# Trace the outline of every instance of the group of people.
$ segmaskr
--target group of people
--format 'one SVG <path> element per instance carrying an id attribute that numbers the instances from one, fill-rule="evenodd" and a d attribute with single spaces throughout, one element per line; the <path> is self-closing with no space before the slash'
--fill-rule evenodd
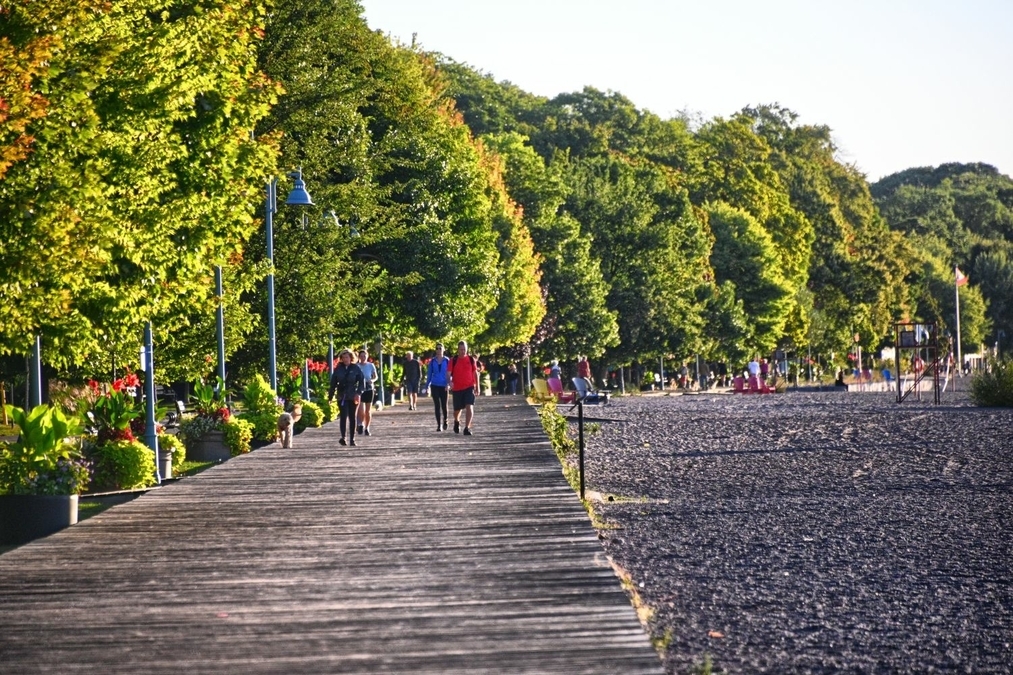
<path id="1" fill-rule="evenodd" d="M 427 366 L 425 388 L 433 399 L 437 431 L 446 431 L 448 427 L 448 400 L 452 401 L 455 433 L 472 434 L 475 398 L 479 391 L 480 361 L 468 353 L 468 344 L 463 340 L 458 343 L 457 355 L 447 358 L 442 342 L 436 345 L 435 354 Z M 375 365 L 368 360 L 368 353 L 366 349 L 359 350 L 357 363 L 352 362 L 353 352 L 346 348 L 339 353 L 339 363 L 332 374 L 328 394 L 329 401 L 338 396 L 340 444 L 355 446 L 355 433 L 371 435 L 372 406 L 378 373 Z M 407 352 L 404 364 L 404 383 L 409 402 L 409 410 L 417 410 L 417 399 L 421 384 L 422 370 L 421 363 L 412 352 Z"/>
<path id="2" fill-rule="evenodd" d="M 331 376 L 328 397 L 329 402 L 338 394 L 340 441 L 341 445 L 356 445 L 355 438 L 356 432 L 367 436 L 371 435 L 372 407 L 378 375 L 375 365 L 368 360 L 368 353 L 366 349 L 359 350 L 357 363 L 352 363 L 353 351 L 344 348 L 339 355 L 339 363 Z M 346 442 L 346 426 L 348 431 L 348 439 Z"/>

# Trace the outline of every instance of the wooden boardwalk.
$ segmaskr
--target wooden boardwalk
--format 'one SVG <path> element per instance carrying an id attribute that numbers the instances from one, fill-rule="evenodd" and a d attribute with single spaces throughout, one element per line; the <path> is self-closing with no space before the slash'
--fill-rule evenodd
<path id="1" fill-rule="evenodd" d="M 576 496 L 566 483 L 533 409 L 511 397 L 480 398 L 473 437 L 437 432 L 428 400 L 414 413 L 401 406 L 374 416 L 374 434 L 354 448 L 338 446 L 337 423 L 297 435 L 294 450 L 265 447 L 106 511 L 60 533 L 0 555 L 0 673 L 662 673 L 661 664 L 616 577 Z"/>

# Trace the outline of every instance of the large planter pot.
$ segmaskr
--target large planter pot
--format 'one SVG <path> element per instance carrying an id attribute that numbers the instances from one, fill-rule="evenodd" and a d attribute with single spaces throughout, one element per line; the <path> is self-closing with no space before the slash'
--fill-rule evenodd
<path id="1" fill-rule="evenodd" d="M 159 474 L 162 479 L 172 478 L 172 462 L 173 450 L 159 448 L 158 458 L 159 464 Z"/>
<path id="2" fill-rule="evenodd" d="M 219 430 L 207 431 L 200 439 L 191 442 L 187 449 L 187 459 L 194 461 L 206 462 L 207 461 L 221 461 L 229 459 L 231 455 L 230 450 L 224 440 L 224 433 Z"/>
<path id="3" fill-rule="evenodd" d="M 78 495 L 0 495 L 0 544 L 22 544 L 52 534 L 78 522 Z"/>

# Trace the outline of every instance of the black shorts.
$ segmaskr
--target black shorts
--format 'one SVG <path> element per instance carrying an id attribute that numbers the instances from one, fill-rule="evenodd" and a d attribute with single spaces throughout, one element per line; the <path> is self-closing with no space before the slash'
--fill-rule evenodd
<path id="1" fill-rule="evenodd" d="M 374 399 L 374 389 L 368 389 L 364 390 L 360 397 L 360 403 L 372 403 Z"/>
<path id="2" fill-rule="evenodd" d="M 453 391 L 453 410 L 455 411 L 464 410 L 469 405 L 474 405 L 475 401 L 475 396 L 473 388 L 469 388 L 464 390 L 457 390 Z"/>
<path id="3" fill-rule="evenodd" d="M 406 380 L 406 390 L 408 394 L 418 394 L 419 381 L 417 380 Z"/>

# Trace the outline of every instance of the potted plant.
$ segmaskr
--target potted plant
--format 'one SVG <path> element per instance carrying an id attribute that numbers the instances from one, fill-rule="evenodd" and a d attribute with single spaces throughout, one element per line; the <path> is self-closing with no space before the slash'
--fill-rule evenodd
<path id="1" fill-rule="evenodd" d="M 253 425 L 253 439 L 260 443 L 273 443 L 277 438 L 277 424 L 279 415 L 283 412 L 283 407 L 278 402 L 278 397 L 263 375 L 257 374 L 245 387 L 243 395 L 243 406 L 242 411 L 238 416 Z"/>
<path id="2" fill-rule="evenodd" d="M 13 406 L 4 407 L 19 430 L 19 438 L 13 443 L 0 445 L 0 544 L 20 544 L 52 533 L 77 523 L 78 496 L 87 486 L 91 476 L 90 466 L 82 457 L 78 448 L 67 440 L 81 433 L 83 426 L 79 419 L 64 414 L 62 410 L 43 404 L 28 412 Z"/>
<path id="3" fill-rule="evenodd" d="M 202 382 L 196 384 L 191 399 L 195 415 L 181 421 L 179 434 L 183 439 L 188 457 L 194 461 L 220 461 L 228 459 L 232 454 L 225 440 L 224 424 L 230 419 L 231 414 L 224 399 L 224 384 L 219 377 L 216 388 Z"/>
<path id="4" fill-rule="evenodd" d="M 93 397 L 90 407 L 84 416 L 95 435 L 85 443 L 85 455 L 93 464 L 92 490 L 107 491 L 128 490 L 144 488 L 155 484 L 155 453 L 136 438 L 133 427 L 142 415 L 141 410 L 130 392 L 139 385 L 137 375 L 128 373 L 125 377 L 114 381 L 104 394 L 97 382 L 91 380 L 89 384 Z M 143 421 L 137 429 L 143 434 Z"/>

